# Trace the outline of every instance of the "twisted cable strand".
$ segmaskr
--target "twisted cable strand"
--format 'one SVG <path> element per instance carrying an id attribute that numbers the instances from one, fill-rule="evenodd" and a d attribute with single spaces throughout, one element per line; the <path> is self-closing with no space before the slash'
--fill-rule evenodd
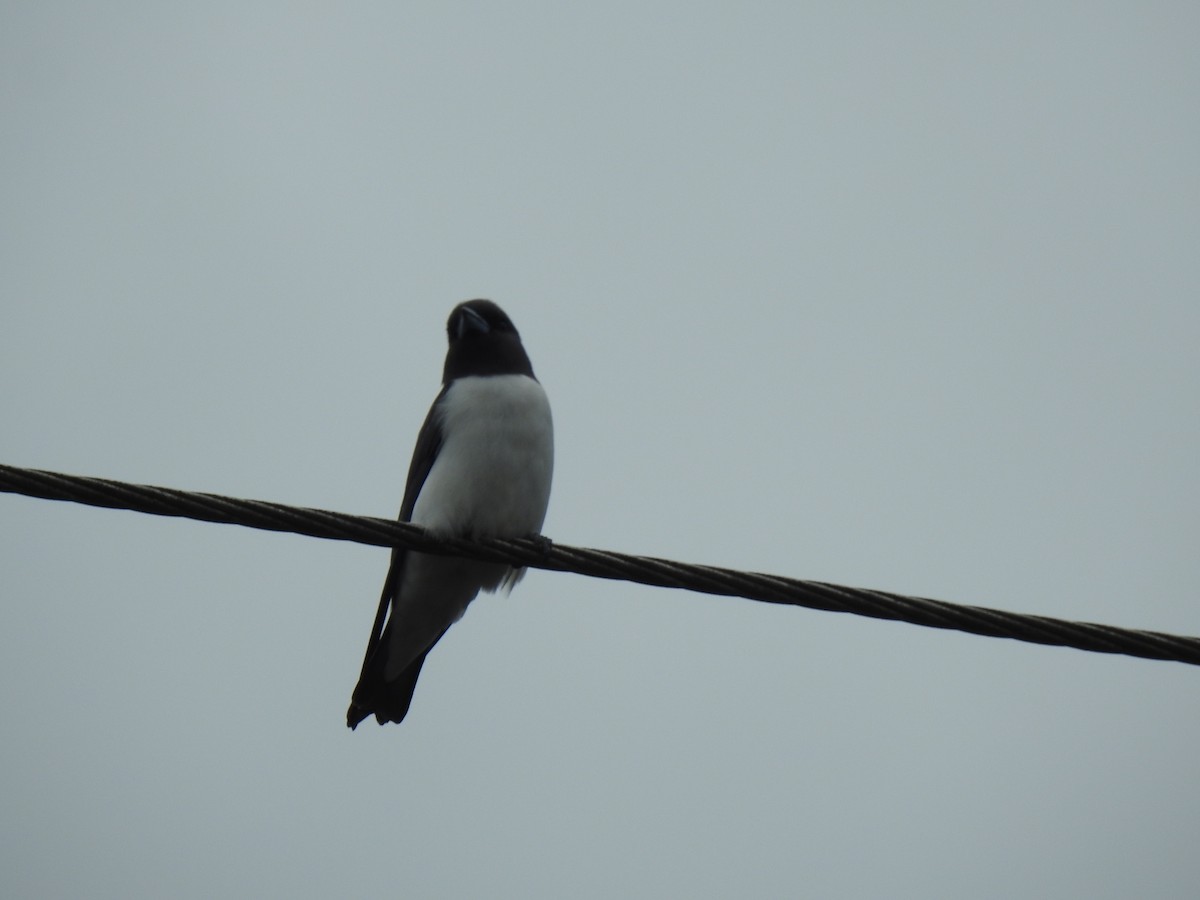
<path id="1" fill-rule="evenodd" d="M 644 584 L 905 622 L 923 626 L 1084 650 L 1200 665 L 1200 638 L 1077 622 L 786 577 L 552 543 L 545 539 L 439 539 L 413 524 L 309 508 L 38 470 L 0 465 L 0 491 L 42 498 L 331 539 L 465 557 Z"/>

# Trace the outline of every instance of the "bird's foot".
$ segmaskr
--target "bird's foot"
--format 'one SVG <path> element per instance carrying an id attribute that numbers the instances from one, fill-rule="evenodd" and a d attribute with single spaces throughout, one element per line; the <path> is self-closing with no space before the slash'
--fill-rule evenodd
<path id="1" fill-rule="evenodd" d="M 541 534 L 532 534 L 526 538 L 534 545 L 534 549 L 544 558 L 549 556 L 553 548 L 553 541 L 548 537 Z"/>

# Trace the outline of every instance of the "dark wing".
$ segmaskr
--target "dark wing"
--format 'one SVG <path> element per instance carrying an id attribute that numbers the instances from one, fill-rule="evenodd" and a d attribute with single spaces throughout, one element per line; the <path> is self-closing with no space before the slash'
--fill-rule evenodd
<path id="1" fill-rule="evenodd" d="M 385 635 L 390 624 L 386 615 L 402 581 L 407 554 L 404 548 L 394 548 L 360 675 L 347 715 L 347 723 L 351 729 L 374 712 L 400 716 L 389 721 L 400 721 L 406 712 L 424 657 L 417 658 L 390 686 L 383 679 L 387 658 Z M 419 432 L 408 474 L 399 517 L 400 522 L 410 522 L 418 496 L 442 446 L 440 404 L 448 388 L 447 383 L 435 399 Z M 394 691 L 407 697 L 397 696 L 391 703 L 386 695 Z"/>
<path id="2" fill-rule="evenodd" d="M 419 494 L 441 448 L 443 441 L 441 425 L 441 404 L 450 386 L 448 382 L 442 388 L 433 403 L 419 432 L 407 478 L 404 496 L 399 517 L 400 522 L 409 522 Z"/>

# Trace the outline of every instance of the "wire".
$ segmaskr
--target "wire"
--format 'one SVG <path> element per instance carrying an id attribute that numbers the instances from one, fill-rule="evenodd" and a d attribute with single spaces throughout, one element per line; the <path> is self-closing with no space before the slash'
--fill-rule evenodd
<path id="1" fill-rule="evenodd" d="M 410 523 L 286 505 L 9 466 L 0 464 L 0 491 L 57 500 L 374 545 L 466 557 L 615 580 L 900 621 L 930 627 L 1083 650 L 1200 665 L 1200 638 L 1077 622 L 791 578 L 557 544 L 545 538 L 465 540 L 436 538 Z"/>

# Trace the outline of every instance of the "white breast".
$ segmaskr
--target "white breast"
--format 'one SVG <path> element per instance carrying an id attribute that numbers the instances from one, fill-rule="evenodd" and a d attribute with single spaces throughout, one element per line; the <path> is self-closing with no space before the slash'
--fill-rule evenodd
<path id="1" fill-rule="evenodd" d="M 439 533 L 469 536 L 518 537 L 540 532 L 547 511 L 553 468 L 553 429 L 549 402 L 539 382 L 523 375 L 460 378 L 453 382 L 440 403 L 443 444 L 415 504 L 411 521 Z"/>

